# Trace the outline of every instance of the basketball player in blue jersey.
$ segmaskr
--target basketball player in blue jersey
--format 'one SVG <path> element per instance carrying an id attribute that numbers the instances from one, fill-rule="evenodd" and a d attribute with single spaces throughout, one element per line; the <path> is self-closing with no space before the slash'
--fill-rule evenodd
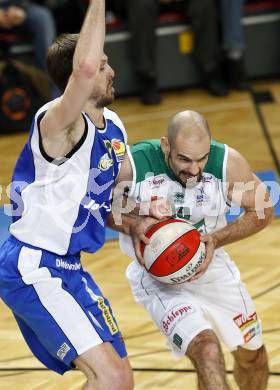
<path id="1" fill-rule="evenodd" d="M 47 63 L 50 76 L 63 92 L 62 96 L 39 109 L 32 124 L 29 139 L 18 160 L 14 172 L 11 190 L 13 213 L 13 222 L 10 227 L 11 236 L 0 249 L 0 296 L 11 309 L 26 341 L 33 353 L 45 366 L 61 374 L 77 366 L 85 375 L 87 380 L 84 389 L 105 390 L 129 390 L 133 388 L 132 372 L 120 331 L 109 304 L 89 274 L 84 271 L 80 261 L 80 251 L 95 252 L 104 244 L 106 219 L 110 212 L 113 187 L 125 159 L 126 133 L 118 115 L 104 107 L 114 100 L 113 80 L 114 74 L 103 51 L 105 31 L 105 0 L 91 0 L 79 37 L 75 35 L 61 35 L 49 49 Z"/>
<path id="2" fill-rule="evenodd" d="M 257 232 L 266 226 L 272 218 L 273 210 L 266 187 L 251 171 L 247 162 L 238 152 L 224 144 L 212 141 L 207 123 L 201 115 L 192 111 L 185 111 L 175 115 L 171 120 L 167 137 L 140 142 L 130 148 L 134 177 L 129 196 L 140 202 L 148 202 L 156 198 L 167 198 L 171 203 L 173 217 L 184 219 L 198 228 L 206 245 L 206 259 L 190 282 L 169 286 L 161 283 L 152 278 L 142 266 L 143 260 L 133 245 L 148 227 L 157 221 L 147 216 L 141 220 L 139 215 L 135 226 L 131 225 L 129 231 L 132 237 L 121 233 L 120 240 L 122 250 L 134 260 L 126 270 L 136 302 L 142 304 L 160 330 L 166 337 L 167 343 L 174 355 L 180 357 L 185 355 L 191 359 L 197 372 L 199 389 L 210 390 L 228 390 L 229 386 L 226 379 L 224 361 L 219 340 L 223 341 L 234 356 L 234 376 L 238 385 L 241 390 L 263 390 L 267 387 L 268 373 L 267 357 L 261 334 L 261 324 L 253 302 L 240 278 L 239 270 L 222 247 L 227 244 L 238 241 Z M 227 224 L 225 217 L 227 206 L 234 202 L 244 208 L 244 214 L 231 224 Z M 118 225 L 117 230 L 122 231 L 123 227 Z"/>

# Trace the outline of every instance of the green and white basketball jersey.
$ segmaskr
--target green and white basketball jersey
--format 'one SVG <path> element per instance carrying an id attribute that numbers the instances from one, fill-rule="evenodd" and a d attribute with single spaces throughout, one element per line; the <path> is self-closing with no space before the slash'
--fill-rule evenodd
<path id="1" fill-rule="evenodd" d="M 164 197 L 168 198 L 173 207 L 173 216 L 179 218 L 186 220 L 194 225 L 201 233 L 211 233 L 222 228 L 227 224 L 225 214 L 228 208 L 226 200 L 227 181 L 226 176 L 228 149 L 227 145 L 212 141 L 208 161 L 204 169 L 201 182 L 194 187 L 190 188 L 183 187 L 175 178 L 166 163 L 161 149 L 159 140 L 148 140 L 136 144 L 130 147 L 130 157 L 133 169 L 134 181 L 130 196 L 139 201 L 149 201 L 157 198 Z M 221 247 L 215 250 L 213 258 L 205 274 L 192 284 L 215 283 L 213 282 L 227 283 L 240 280 L 240 274 L 238 269 L 224 249 Z M 139 267 L 131 238 L 124 234 L 120 233 L 120 249 L 134 261 L 129 268 L 132 275 Z"/>
<path id="2" fill-rule="evenodd" d="M 213 140 L 211 142 L 210 152 L 208 160 L 203 172 L 202 181 L 192 188 L 184 188 L 176 179 L 165 162 L 164 155 L 161 149 L 159 140 L 147 140 L 136 144 L 130 147 L 134 177 L 134 184 L 131 196 L 138 201 L 148 201 L 162 197 L 169 199 L 172 207 L 174 217 L 184 219 L 191 223 L 203 233 L 210 233 L 221 228 L 226 225 L 225 213 L 228 207 L 226 201 L 226 173 L 228 150 L 227 145 L 219 143 Z"/>

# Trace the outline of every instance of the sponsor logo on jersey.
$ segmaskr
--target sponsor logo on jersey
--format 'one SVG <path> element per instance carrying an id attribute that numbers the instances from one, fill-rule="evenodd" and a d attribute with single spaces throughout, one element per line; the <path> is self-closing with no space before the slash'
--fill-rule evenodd
<path id="1" fill-rule="evenodd" d="M 163 176 L 155 176 L 157 177 L 152 177 L 148 179 L 148 185 L 152 188 L 158 188 L 162 185 L 165 184 L 166 180 L 167 179 Z"/>
<path id="2" fill-rule="evenodd" d="M 108 212 L 112 211 L 111 210 L 111 205 L 107 205 L 106 202 L 104 202 L 101 204 L 98 203 L 94 200 L 90 200 L 87 204 L 83 205 L 84 207 L 85 208 L 94 211 L 103 208 Z"/>
<path id="3" fill-rule="evenodd" d="M 184 200 L 185 196 L 184 193 L 180 192 L 178 192 L 174 194 L 174 203 L 181 204 L 185 203 L 184 202 Z"/>
<path id="4" fill-rule="evenodd" d="M 105 140 L 103 141 L 105 146 L 108 151 L 109 156 L 112 157 L 112 145 L 110 141 L 109 140 Z"/>
<path id="5" fill-rule="evenodd" d="M 194 313 L 195 309 L 189 304 L 186 305 L 184 304 L 180 305 L 178 305 L 174 307 L 169 311 L 164 316 L 161 321 L 161 326 L 162 330 L 166 335 L 170 335 L 174 329 L 177 324 L 184 318 L 188 315 Z"/>
<path id="6" fill-rule="evenodd" d="M 203 183 L 207 183 L 211 182 L 211 181 L 213 177 L 212 175 L 204 175 L 203 173 L 202 181 Z"/>
<path id="7" fill-rule="evenodd" d="M 117 162 L 123 161 L 125 152 L 125 143 L 118 139 L 112 139 L 112 145 L 116 158 Z"/>
<path id="8" fill-rule="evenodd" d="M 66 355 L 70 350 L 71 349 L 69 345 L 65 342 L 60 346 L 60 347 L 58 351 L 57 352 L 57 356 L 62 360 L 64 359 Z"/>
<path id="9" fill-rule="evenodd" d="M 258 323 L 258 319 L 257 314 L 256 312 L 252 312 L 254 313 L 248 315 L 243 313 L 241 313 L 234 317 L 233 320 L 235 323 L 240 329 L 243 333 L 246 329 L 256 326 Z"/>
<path id="10" fill-rule="evenodd" d="M 113 167 L 113 160 L 109 157 L 108 153 L 105 153 L 100 159 L 99 161 L 98 168 L 103 171 L 104 171 L 108 170 L 112 165 Z"/>
<path id="11" fill-rule="evenodd" d="M 63 260 L 60 258 L 56 258 L 56 266 L 59 268 L 65 269 L 67 270 L 76 271 L 81 269 L 81 264 L 76 262 L 74 264 L 68 263 L 69 262 Z"/>
<path id="12" fill-rule="evenodd" d="M 208 202 L 210 201 L 210 197 L 205 193 L 204 187 L 199 187 L 201 188 L 197 188 L 196 203 L 197 206 L 201 206 L 202 204 L 203 203 Z"/>

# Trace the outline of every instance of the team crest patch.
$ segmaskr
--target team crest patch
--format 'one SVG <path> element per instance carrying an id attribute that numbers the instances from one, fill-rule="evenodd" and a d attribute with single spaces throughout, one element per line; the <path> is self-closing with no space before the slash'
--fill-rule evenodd
<path id="1" fill-rule="evenodd" d="M 125 143 L 120 140 L 116 139 L 112 139 L 112 147 L 114 151 L 116 158 L 117 162 L 123 161 L 125 152 Z"/>
<path id="2" fill-rule="evenodd" d="M 101 158 L 99 162 L 98 167 L 100 170 L 105 171 L 109 169 L 113 164 L 113 160 L 109 157 L 108 153 L 105 153 Z"/>

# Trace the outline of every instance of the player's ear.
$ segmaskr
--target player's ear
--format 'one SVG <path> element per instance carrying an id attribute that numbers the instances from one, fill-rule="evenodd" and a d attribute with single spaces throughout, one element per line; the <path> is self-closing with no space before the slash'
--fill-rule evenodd
<path id="1" fill-rule="evenodd" d="M 160 140 L 162 152 L 165 154 L 168 154 L 170 151 L 170 145 L 167 137 L 163 136 Z"/>

